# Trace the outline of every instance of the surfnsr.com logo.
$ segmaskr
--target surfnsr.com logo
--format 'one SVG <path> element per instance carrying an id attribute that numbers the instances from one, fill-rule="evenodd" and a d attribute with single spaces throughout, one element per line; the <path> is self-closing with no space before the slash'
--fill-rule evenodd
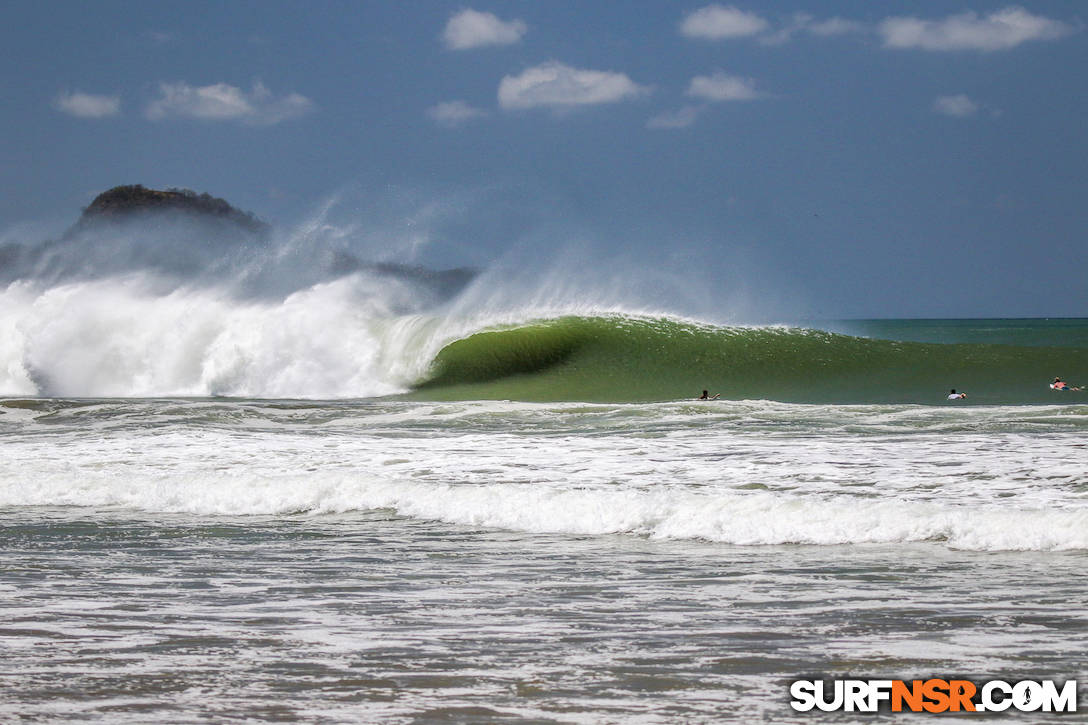
<path id="1" fill-rule="evenodd" d="M 825 682 L 821 680 L 797 680 L 790 686 L 791 706 L 794 710 L 805 712 L 815 709 L 822 711 L 875 712 L 887 706 L 893 713 L 902 711 L 935 713 L 958 712 L 1002 712 L 1010 710 L 1021 712 L 1075 712 L 1077 708 L 1077 684 L 1075 680 L 1067 680 L 1060 687 L 1054 680 L 1007 682 L 1000 680 L 991 680 L 978 685 L 968 680 L 870 680 L 850 679 Z"/>

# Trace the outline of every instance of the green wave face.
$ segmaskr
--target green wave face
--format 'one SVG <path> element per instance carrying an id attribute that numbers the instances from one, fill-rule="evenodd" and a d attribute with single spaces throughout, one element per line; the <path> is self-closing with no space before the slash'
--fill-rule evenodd
<path id="1" fill-rule="evenodd" d="M 1062 347 L 1027 347 L 981 344 L 939 344 L 868 339 L 808 329 L 768 327 L 753 328 L 713 327 L 666 318 L 580 317 L 571 316 L 480 332 L 448 344 L 436 357 L 429 377 L 417 386 L 411 397 L 434 400 L 489 399 L 552 401 L 642 402 L 696 398 L 704 388 L 727 399 L 767 399 L 788 402 L 835 403 L 944 403 L 950 388 L 968 392 L 968 403 L 1004 404 L 1079 403 L 1088 393 L 1055 393 L 1046 384 L 1056 375 L 1073 376 L 1088 373 L 1088 350 Z"/>

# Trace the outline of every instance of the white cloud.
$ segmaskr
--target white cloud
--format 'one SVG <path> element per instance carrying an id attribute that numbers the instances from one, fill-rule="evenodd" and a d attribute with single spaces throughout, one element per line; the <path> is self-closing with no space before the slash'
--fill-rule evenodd
<path id="1" fill-rule="evenodd" d="M 740 77 L 718 71 L 709 76 L 697 76 L 692 79 L 687 90 L 687 95 L 715 102 L 752 100 L 764 96 L 755 89 L 755 83 L 753 79 Z"/>
<path id="2" fill-rule="evenodd" d="M 120 111 L 120 96 L 111 96 L 90 94 L 81 92 L 60 92 L 54 100 L 53 105 L 57 110 L 70 115 L 82 118 L 102 118 L 119 115 Z"/>
<path id="3" fill-rule="evenodd" d="M 486 111 L 473 107 L 461 99 L 437 104 L 427 110 L 427 115 L 438 124 L 449 127 L 455 127 L 476 119 L 484 117 L 488 115 Z"/>
<path id="4" fill-rule="evenodd" d="M 758 34 L 768 27 L 768 22 L 758 15 L 740 10 L 735 7 L 713 4 L 694 11 L 687 15 L 680 24 L 680 33 L 688 37 L 712 40 L 749 36 Z"/>
<path id="5" fill-rule="evenodd" d="M 913 17 L 891 17 L 880 23 L 878 30 L 887 48 L 916 48 L 934 51 L 972 50 L 991 51 L 1010 49 L 1028 41 L 1057 39 L 1073 31 L 1072 27 L 1063 22 L 1032 14 L 1021 7 L 1011 6 L 982 17 L 970 11 L 940 20 L 926 20 Z"/>
<path id="6" fill-rule="evenodd" d="M 674 111 L 669 111 L 663 112 L 649 119 L 646 124 L 647 128 L 654 129 L 677 129 L 686 128 L 692 125 L 697 119 L 701 109 L 695 106 L 686 106 Z"/>
<path id="7" fill-rule="evenodd" d="M 646 93 L 648 89 L 637 84 L 624 74 L 615 72 L 578 69 L 553 61 L 530 68 L 517 76 L 506 76 L 501 80 L 498 92 L 499 106 L 511 110 L 538 107 L 567 108 L 578 106 L 611 103 L 620 101 Z"/>
<path id="8" fill-rule="evenodd" d="M 965 94 L 956 94 L 958 95 L 942 96 L 935 99 L 933 106 L 934 111 L 941 114 L 961 118 L 971 116 L 977 113 L 980 106 Z"/>
<path id="9" fill-rule="evenodd" d="M 812 16 L 806 13 L 795 13 L 788 22 L 774 32 L 760 36 L 759 41 L 765 45 L 780 45 L 790 41 L 796 35 L 801 33 L 821 37 L 830 37 L 865 31 L 865 25 L 861 23 L 836 17 L 820 21 L 815 20 Z"/>
<path id="10" fill-rule="evenodd" d="M 507 45 L 517 43 L 527 31 L 527 24 L 521 20 L 502 21 L 494 14 L 466 9 L 450 17 L 442 36 L 447 47 L 454 50 L 463 50 L 492 45 Z"/>
<path id="11" fill-rule="evenodd" d="M 812 21 L 805 28 L 806 32 L 819 37 L 829 37 L 849 34 L 863 32 L 867 29 L 864 23 L 841 18 L 835 17 L 820 21 Z"/>
<path id="12" fill-rule="evenodd" d="M 214 121 L 237 121 L 258 125 L 270 125 L 301 116 L 313 110 L 313 103 L 307 98 L 294 92 L 277 98 L 262 83 L 256 83 L 248 93 L 236 87 L 223 83 L 199 87 L 194 87 L 184 82 L 170 83 L 162 82 L 159 86 L 159 97 L 148 104 L 145 110 L 146 118 L 153 120 L 176 118 L 189 118 Z"/>

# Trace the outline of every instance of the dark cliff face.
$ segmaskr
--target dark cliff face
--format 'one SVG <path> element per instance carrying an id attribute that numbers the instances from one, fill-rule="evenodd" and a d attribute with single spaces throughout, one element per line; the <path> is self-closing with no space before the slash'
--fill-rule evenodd
<path id="1" fill-rule="evenodd" d="M 80 230 L 96 225 L 123 222 L 133 219 L 165 215 L 232 226 L 256 236 L 265 237 L 271 232 L 269 226 L 251 214 L 237 209 L 224 200 L 205 193 L 201 194 L 185 189 L 158 190 L 145 188 L 140 184 L 115 187 L 99 195 L 84 211 L 74 230 Z"/>

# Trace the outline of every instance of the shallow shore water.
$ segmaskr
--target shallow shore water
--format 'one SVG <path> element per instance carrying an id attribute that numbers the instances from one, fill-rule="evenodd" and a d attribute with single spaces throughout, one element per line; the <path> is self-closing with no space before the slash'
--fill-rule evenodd
<path id="1" fill-rule="evenodd" d="M 0 527 L 4 719 L 129 722 L 285 721 L 294 722 L 805 722 L 813 717 L 789 708 L 789 682 L 817 677 L 1084 680 L 1088 546 L 1088 454 L 1085 406 L 815 406 L 756 401 L 619 405 L 385 401 L 9 400 L 0 404 Z"/>

